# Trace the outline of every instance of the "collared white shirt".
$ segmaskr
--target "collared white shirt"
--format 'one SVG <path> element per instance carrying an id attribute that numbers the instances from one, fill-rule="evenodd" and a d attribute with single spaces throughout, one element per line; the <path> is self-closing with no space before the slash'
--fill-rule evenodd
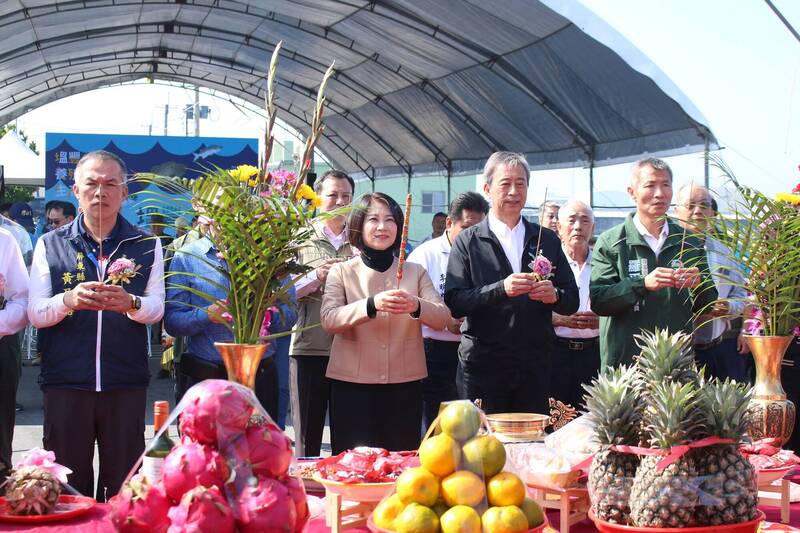
<path id="1" fill-rule="evenodd" d="M 0 292 L 5 301 L 5 306 L 0 311 L 0 337 L 14 334 L 23 329 L 28 322 L 26 310 L 28 301 L 28 272 L 23 261 L 19 246 L 14 236 L 7 230 L 0 228 L 0 272 L 4 277 L 4 286 Z"/>
<path id="2" fill-rule="evenodd" d="M 717 240 L 710 238 L 706 238 L 705 245 L 709 269 L 720 299 L 729 299 L 729 314 L 734 317 L 740 316 L 744 310 L 747 293 L 743 286 L 745 278 L 742 272 L 742 266 L 735 262 L 729 249 Z M 730 317 L 719 317 L 710 322 L 711 329 L 709 333 L 706 327 L 702 326 L 695 332 L 695 342 L 706 343 L 718 338 L 728 329 Z"/>
<path id="3" fill-rule="evenodd" d="M 439 237 L 428 240 L 416 247 L 408 257 L 407 261 L 421 265 L 425 268 L 434 286 L 443 298 L 448 260 L 451 252 L 451 244 L 446 232 Z M 460 334 L 455 334 L 446 329 L 442 330 L 435 330 L 423 324 L 422 329 L 423 337 L 442 341 L 459 342 L 461 338 Z"/>
<path id="4" fill-rule="evenodd" d="M 497 238 L 509 262 L 514 273 L 520 273 L 522 269 L 522 260 L 525 236 L 525 228 L 521 216 L 516 226 L 512 229 L 498 219 L 490 212 L 488 218 L 489 228 Z"/>
<path id="5" fill-rule="evenodd" d="M 337 235 L 326 225 L 322 224 L 321 230 L 323 234 L 337 252 L 347 241 L 347 228 L 345 225 L 342 232 Z M 305 287 L 306 287 L 313 283 L 316 284 L 312 292 L 317 290 L 318 286 L 321 284 L 319 281 L 315 270 L 311 270 L 299 278 L 295 285 L 295 290 L 298 291 Z"/>
<path id="6" fill-rule="evenodd" d="M 633 217 L 633 222 L 636 228 L 657 257 L 659 254 L 668 236 L 668 223 L 665 218 L 660 234 L 656 237 L 650 234 L 641 221 L 637 213 Z"/>
<path id="7" fill-rule="evenodd" d="M 579 289 L 579 307 L 577 312 L 591 311 L 590 300 L 590 288 L 591 258 L 592 250 L 589 248 L 586 259 L 582 266 L 568 255 L 566 247 L 562 246 L 565 256 L 572 270 Z M 599 329 L 582 329 L 559 326 L 554 328 L 555 332 L 558 337 L 571 338 L 594 338 L 599 336 Z"/>

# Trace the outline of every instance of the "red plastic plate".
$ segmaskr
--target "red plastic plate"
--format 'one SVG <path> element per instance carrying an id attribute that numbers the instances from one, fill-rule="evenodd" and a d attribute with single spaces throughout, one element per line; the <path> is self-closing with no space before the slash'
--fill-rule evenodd
<path id="1" fill-rule="evenodd" d="M 36 523 L 51 522 L 65 520 L 82 515 L 87 512 L 97 504 L 96 500 L 87 496 L 60 495 L 53 513 L 44 515 L 13 515 L 8 513 L 8 511 L 5 497 L 0 497 L 0 521 L 4 522 L 23 523 Z"/>

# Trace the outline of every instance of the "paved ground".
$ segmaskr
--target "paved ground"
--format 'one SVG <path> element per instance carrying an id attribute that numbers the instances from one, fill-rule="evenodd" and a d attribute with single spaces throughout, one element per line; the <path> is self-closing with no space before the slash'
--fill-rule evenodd
<path id="1" fill-rule="evenodd" d="M 13 462 L 17 461 L 21 454 L 33 447 L 42 447 L 42 425 L 43 421 L 42 400 L 42 394 L 37 382 L 39 371 L 39 366 L 23 366 L 23 373 L 18 392 L 18 402 L 23 405 L 24 410 L 17 413 L 13 445 Z M 175 404 L 174 399 L 173 382 L 170 378 L 160 379 L 156 377 L 158 373 L 160 357 L 160 351 L 154 353 L 150 361 L 150 365 L 152 377 L 148 391 L 148 401 L 146 438 L 150 438 L 153 434 L 152 405 L 155 400 L 168 400 L 173 408 Z M 323 453 L 330 454 L 330 440 L 327 426 L 323 438 Z M 286 434 L 294 440 L 294 430 L 289 424 L 286 429 Z M 174 437 L 178 435 L 174 425 L 170 430 Z M 287 419 L 291 423 L 291 413 Z"/>

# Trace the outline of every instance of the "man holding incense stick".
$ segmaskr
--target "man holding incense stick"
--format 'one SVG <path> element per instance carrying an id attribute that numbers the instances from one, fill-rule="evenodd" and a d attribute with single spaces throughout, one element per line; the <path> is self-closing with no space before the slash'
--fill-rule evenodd
<path id="1" fill-rule="evenodd" d="M 485 412 L 547 412 L 547 401 L 550 394 L 552 358 L 555 335 L 551 321 L 552 312 L 570 316 L 577 311 L 579 298 L 575 279 L 555 233 L 521 217 L 529 184 L 529 167 L 523 155 L 510 152 L 496 152 L 488 159 L 484 169 L 484 190 L 491 200 L 491 210 L 484 221 L 461 232 L 453 244 L 448 264 L 445 286 L 445 301 L 455 318 L 465 317 L 459 349 L 458 387 L 460 395 L 471 400 L 480 399 Z"/>
<path id="2" fill-rule="evenodd" d="M 634 336 L 643 330 L 668 329 L 674 333 L 681 330 L 691 333 L 693 329 L 693 316 L 709 308 L 717 298 L 717 292 L 709 275 L 705 252 L 701 243 L 666 216 L 673 196 L 671 168 L 663 161 L 654 157 L 638 161 L 633 166 L 628 192 L 636 207 L 635 213 L 629 214 L 625 221 L 600 235 L 594 248 L 591 261 L 590 295 L 592 310 L 600 316 L 601 368 L 630 363 L 639 351 Z"/>

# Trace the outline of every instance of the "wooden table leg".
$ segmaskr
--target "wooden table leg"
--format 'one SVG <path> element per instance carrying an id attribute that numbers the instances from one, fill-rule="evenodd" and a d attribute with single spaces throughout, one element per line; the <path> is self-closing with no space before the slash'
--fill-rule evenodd
<path id="1" fill-rule="evenodd" d="M 790 523 L 790 482 L 785 478 L 781 480 L 781 522 L 786 524 Z"/>
<path id="2" fill-rule="evenodd" d="M 570 499 L 569 495 L 566 491 L 561 493 L 560 498 L 560 533 L 569 533 L 570 523 Z"/>

